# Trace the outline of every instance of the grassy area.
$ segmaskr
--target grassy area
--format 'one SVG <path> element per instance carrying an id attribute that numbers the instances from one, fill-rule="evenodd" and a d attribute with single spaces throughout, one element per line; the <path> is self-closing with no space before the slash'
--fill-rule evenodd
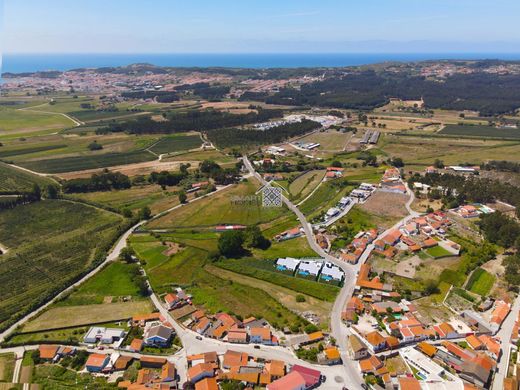
<path id="1" fill-rule="evenodd" d="M 203 233 L 195 231 L 184 230 L 161 235 L 158 239 L 148 235 L 139 234 L 131 236 L 131 245 L 136 251 L 140 259 L 145 260 L 145 267 L 154 291 L 159 294 L 171 291 L 172 287 L 180 285 L 193 295 L 194 304 L 202 307 L 211 312 L 225 311 L 245 317 L 252 315 L 266 318 L 270 323 L 279 328 L 294 325 L 303 325 L 305 321 L 289 310 L 271 296 L 261 289 L 250 286 L 244 283 L 223 279 L 209 272 L 205 268 L 208 263 L 208 253 L 215 248 L 217 235 L 212 232 Z M 162 254 L 163 250 L 162 240 L 179 242 L 184 248 L 175 255 L 169 257 Z"/>
<path id="2" fill-rule="evenodd" d="M 311 193 L 315 188 L 323 179 L 325 175 L 326 171 L 324 170 L 312 170 L 301 175 L 296 178 L 289 186 L 289 191 L 293 199 L 303 199 Z"/>
<path id="3" fill-rule="evenodd" d="M 202 141 L 199 135 L 177 135 L 163 138 L 151 147 L 150 150 L 155 153 L 159 154 L 175 152 L 192 149 L 200 147 Z"/>
<path id="4" fill-rule="evenodd" d="M 23 328 L 23 332 L 31 332 L 69 327 L 75 327 L 93 324 L 123 320 L 131 318 L 133 315 L 138 314 L 148 313 L 152 311 L 153 307 L 150 301 L 141 301 L 131 302 L 123 302 L 102 304 L 54 307 L 44 312 L 36 318 L 28 322 Z"/>
<path id="5" fill-rule="evenodd" d="M 331 181 L 324 183 L 303 203 L 299 207 L 300 211 L 310 218 L 315 217 L 337 203 L 341 197 L 347 195 L 355 187 L 345 185 L 345 179 L 336 179 L 335 181 Z"/>
<path id="6" fill-rule="evenodd" d="M 167 157 L 162 161 L 195 161 L 212 160 L 220 164 L 231 164 L 237 161 L 233 158 L 229 157 L 217 150 L 210 149 L 203 151 L 196 151 L 180 153 L 176 154 L 177 155 Z"/>
<path id="7" fill-rule="evenodd" d="M 273 262 L 265 260 L 249 259 L 229 259 L 215 263 L 216 266 L 241 274 L 278 285 L 294 291 L 306 294 L 322 300 L 332 302 L 339 291 L 339 288 L 331 285 L 327 285 L 306 279 L 298 278 L 275 271 L 275 267 Z"/>
<path id="8" fill-rule="evenodd" d="M 13 377 L 15 362 L 15 354 L 11 353 L 6 353 L 4 354 L 0 354 L 0 382 L 11 382 Z"/>
<path id="9" fill-rule="evenodd" d="M 0 162 L 0 192 L 19 192 L 30 191 L 35 183 L 44 188 L 47 184 L 53 183 L 48 179 L 20 170 L 2 162 Z"/>
<path id="10" fill-rule="evenodd" d="M 21 166 L 35 171 L 49 173 L 59 173 L 70 172 L 108 167 L 142 162 L 155 160 L 156 156 L 149 152 L 144 150 L 133 151 L 121 153 L 104 153 L 70 157 L 43 159 L 44 160 L 34 160 L 23 162 L 19 162 Z"/>
<path id="11" fill-rule="evenodd" d="M 116 383 L 107 383 L 106 377 L 94 376 L 88 373 L 79 373 L 73 370 L 65 368 L 59 365 L 54 365 L 47 364 L 43 365 L 37 365 L 34 370 L 33 383 L 37 383 L 44 389 L 62 390 L 73 389 L 83 389 L 85 388 L 105 390 L 118 388 Z"/>
<path id="12" fill-rule="evenodd" d="M 516 129 L 500 129 L 493 126 L 471 125 L 455 125 L 451 124 L 445 126 L 438 134 L 442 134 L 458 136 L 479 137 L 501 138 L 504 139 L 520 139 L 520 130 Z"/>
<path id="13" fill-rule="evenodd" d="M 495 281 L 495 277 L 491 274 L 485 270 L 481 268 L 477 268 L 472 274 L 467 284 L 467 289 L 472 292 L 478 294 L 482 296 L 488 296 L 488 295 L 493 287 Z"/>
<path id="14" fill-rule="evenodd" d="M 0 326 L 4 326 L 32 307 L 44 301 L 67 286 L 90 268 L 101 261 L 109 248 L 127 224 L 121 216 L 91 207 L 64 201 L 46 200 L 27 205 L 19 206 L 14 209 L 0 211 L 0 242 L 13 250 L 3 256 L 0 265 Z"/>
<path id="15" fill-rule="evenodd" d="M 74 290 L 69 296 L 57 303 L 58 306 L 68 306 L 98 304 L 103 303 L 105 298 L 113 298 L 112 301 L 117 301 L 117 298 L 127 297 L 140 298 L 139 286 L 135 283 L 135 276 L 140 274 L 138 264 L 128 264 L 117 261 L 108 265 L 101 271 Z"/>
<path id="16" fill-rule="evenodd" d="M 288 211 L 285 207 L 281 208 L 266 208 L 262 207 L 260 198 L 251 202 L 247 201 L 234 201 L 235 198 L 244 199 L 244 197 L 253 197 L 258 189 L 258 184 L 248 181 L 233 186 L 210 197 L 202 199 L 175 210 L 151 222 L 148 226 L 152 228 L 205 227 L 210 227 L 222 224 L 236 224 L 249 225 L 271 221 Z"/>
<path id="17" fill-rule="evenodd" d="M 453 254 L 447 250 L 440 246 L 436 246 L 429 248 L 425 249 L 425 252 L 430 256 L 434 258 L 440 258 L 444 257 L 453 256 Z"/>
<path id="18" fill-rule="evenodd" d="M 449 269 L 445 269 L 440 275 L 439 280 L 446 283 L 456 286 L 461 287 L 464 282 L 466 278 L 466 277 L 463 273 L 453 270 Z"/>
<path id="19" fill-rule="evenodd" d="M 59 114 L 51 114 L 39 113 L 32 111 L 23 111 L 4 107 L 0 107 L 0 122 L 1 124 L 0 135 L 5 134 L 14 133 L 18 134 L 41 130 L 57 130 L 74 126 L 74 123 L 70 120 Z"/>
<path id="20" fill-rule="evenodd" d="M 293 239 L 279 242 L 273 241 L 270 247 L 266 250 L 252 249 L 253 256 L 260 259 L 275 259 L 288 256 L 297 257 L 313 257 L 317 255 L 310 247 L 306 238 L 307 237 L 301 237 Z"/>

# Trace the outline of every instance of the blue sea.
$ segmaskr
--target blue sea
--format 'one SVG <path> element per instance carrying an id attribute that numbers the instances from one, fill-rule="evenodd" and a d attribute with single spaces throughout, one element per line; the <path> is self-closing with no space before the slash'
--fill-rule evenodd
<path id="1" fill-rule="evenodd" d="M 4 54 L 2 72 L 10 72 L 14 73 L 53 70 L 61 71 L 86 67 L 90 68 L 122 66 L 137 63 L 148 63 L 160 66 L 185 67 L 208 67 L 265 68 L 329 67 L 352 66 L 379 63 L 387 61 L 397 61 L 401 62 L 446 59 L 489 59 L 520 60 L 520 53 L 376 53 L 337 53 L 315 54 L 301 53 L 303 54 Z"/>

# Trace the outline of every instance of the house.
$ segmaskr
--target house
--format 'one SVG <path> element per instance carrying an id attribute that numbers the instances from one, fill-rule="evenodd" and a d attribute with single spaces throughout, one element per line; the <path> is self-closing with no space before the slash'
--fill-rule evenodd
<path id="1" fill-rule="evenodd" d="M 399 230 L 395 229 L 394 229 L 382 238 L 383 242 L 387 245 L 392 246 L 398 243 L 402 235 L 402 234 Z"/>
<path id="2" fill-rule="evenodd" d="M 205 378 L 209 378 L 214 377 L 214 368 L 213 364 L 209 363 L 199 363 L 189 368 L 187 372 L 187 377 L 190 382 L 195 383 Z"/>
<path id="3" fill-rule="evenodd" d="M 88 344 L 94 344 L 98 342 L 105 344 L 111 344 L 124 338 L 125 334 L 124 330 L 115 328 L 95 327 L 91 327 L 87 333 L 84 338 L 84 342 Z"/>
<path id="4" fill-rule="evenodd" d="M 401 306 L 397 303 L 393 301 L 385 301 L 383 302 L 377 302 L 372 304 L 371 307 L 374 312 L 375 310 L 377 314 L 385 314 L 389 312 L 394 313 L 401 313 L 403 310 Z"/>
<path id="5" fill-rule="evenodd" d="M 420 383 L 416 378 L 412 377 L 401 377 L 398 379 L 399 385 L 399 389 L 402 390 L 420 390 L 422 389 Z"/>
<path id="6" fill-rule="evenodd" d="M 281 378 L 274 381 L 266 386 L 266 390 L 303 390 L 307 389 L 306 381 L 302 374 L 296 371 L 292 371 L 286 375 Z"/>
<path id="7" fill-rule="evenodd" d="M 480 387 L 485 388 L 490 388 L 486 385 L 488 385 L 492 372 L 492 367 L 487 368 L 485 363 L 483 364 L 477 361 L 472 360 L 470 361 L 464 361 L 461 366 L 459 376 L 464 379 Z"/>
<path id="8" fill-rule="evenodd" d="M 356 285 L 361 288 L 365 288 L 375 290 L 379 290 L 390 291 L 392 290 L 392 286 L 388 284 L 383 284 L 377 276 L 371 280 L 369 278 L 371 267 L 367 264 L 363 264 L 360 268 L 357 280 Z"/>
<path id="9" fill-rule="evenodd" d="M 246 344 L 248 341 L 248 335 L 246 330 L 244 329 L 232 329 L 228 331 L 227 336 L 228 342 L 233 343 Z"/>
<path id="10" fill-rule="evenodd" d="M 460 337 L 460 336 L 450 324 L 446 322 L 439 324 L 433 327 L 437 334 L 438 334 L 439 338 L 446 339 L 451 339 Z"/>
<path id="11" fill-rule="evenodd" d="M 126 356 L 120 355 L 115 361 L 113 365 L 113 370 L 116 371 L 123 371 L 127 369 L 130 364 L 133 360 L 133 358 L 129 356 Z"/>
<path id="12" fill-rule="evenodd" d="M 230 350 L 227 350 L 223 357 L 223 368 L 228 369 L 232 369 L 230 368 L 235 367 L 246 366 L 249 359 L 249 358 L 248 354 L 234 351 Z"/>
<path id="13" fill-rule="evenodd" d="M 195 326 L 194 330 L 198 333 L 200 334 L 204 334 L 208 329 L 211 325 L 211 321 L 206 317 L 202 317 L 199 321 Z"/>
<path id="14" fill-rule="evenodd" d="M 480 350 L 485 349 L 485 345 L 479 340 L 479 338 L 474 335 L 470 335 L 465 338 L 468 345 L 474 350 Z"/>
<path id="15" fill-rule="evenodd" d="M 195 390 L 219 390 L 219 388 L 217 383 L 216 378 L 212 377 L 210 378 L 205 378 L 195 383 Z"/>
<path id="16" fill-rule="evenodd" d="M 317 370 L 312 369 L 299 365 L 294 365 L 291 370 L 291 372 L 298 372 L 304 378 L 305 382 L 306 389 L 314 388 L 320 384 L 321 380 L 321 372 Z"/>
<path id="17" fill-rule="evenodd" d="M 342 270 L 338 267 L 332 264 L 333 263 L 326 262 L 323 267 L 321 271 L 321 279 L 323 279 L 327 281 L 336 281 L 340 282 L 344 279 L 344 274 Z"/>
<path id="18" fill-rule="evenodd" d="M 54 360 L 57 356 L 59 347 L 56 345 L 43 345 L 43 344 L 39 346 L 40 359 L 45 360 Z"/>
<path id="19" fill-rule="evenodd" d="M 376 353 L 381 351 L 387 348 L 386 340 L 378 331 L 374 331 L 369 333 L 365 336 L 369 348 L 372 353 Z"/>
<path id="20" fill-rule="evenodd" d="M 175 381 L 177 373 L 176 372 L 176 368 L 174 364 L 169 362 L 167 362 L 162 366 L 161 373 L 161 381 L 164 382 L 170 382 Z"/>
<path id="21" fill-rule="evenodd" d="M 143 356 L 140 359 L 141 366 L 144 368 L 162 368 L 163 365 L 167 362 L 166 358 L 159 357 L 155 357 Z"/>
<path id="22" fill-rule="evenodd" d="M 298 274 L 301 275 L 306 276 L 317 277 L 319 273 L 323 266 L 323 262 L 315 261 L 311 260 L 307 260 L 305 261 L 301 261 L 298 268 Z"/>
<path id="23" fill-rule="evenodd" d="M 168 293 L 164 298 L 167 310 L 171 310 L 178 307 L 182 305 L 184 301 L 180 299 L 178 295 L 172 293 Z"/>
<path id="24" fill-rule="evenodd" d="M 146 314 L 136 315 L 132 317 L 132 326 L 145 326 L 146 322 L 159 320 L 160 317 L 160 313 L 156 312 L 158 313 L 152 313 Z"/>
<path id="25" fill-rule="evenodd" d="M 271 360 L 270 362 L 266 363 L 264 367 L 264 371 L 268 373 L 271 377 L 273 380 L 278 379 L 284 376 L 285 374 L 285 362 L 278 360 Z"/>
<path id="26" fill-rule="evenodd" d="M 498 360 L 501 354 L 501 350 L 500 343 L 494 338 L 488 335 L 479 335 L 478 339 L 489 353 L 495 360 Z"/>
<path id="27" fill-rule="evenodd" d="M 341 363 L 342 361 L 340 353 L 337 347 L 329 347 L 325 349 L 324 348 L 323 354 L 324 362 L 328 365 L 342 364 Z"/>
<path id="28" fill-rule="evenodd" d="M 373 374 L 375 373 L 385 365 L 383 363 L 377 356 L 373 355 L 365 359 L 359 361 L 360 371 L 364 374 Z"/>
<path id="29" fill-rule="evenodd" d="M 368 355 L 368 349 L 364 343 L 355 335 L 351 334 L 349 337 L 350 346 L 352 350 L 353 354 L 353 358 L 354 360 L 358 360 L 366 358 Z"/>
<path id="30" fill-rule="evenodd" d="M 423 341 L 419 343 L 418 343 L 417 347 L 419 351 L 420 351 L 426 355 L 430 358 L 434 357 L 437 351 L 437 348 L 433 345 Z"/>
<path id="31" fill-rule="evenodd" d="M 166 346 L 169 344 L 173 334 L 174 333 L 172 329 L 163 325 L 156 325 L 148 328 L 144 335 L 144 344 L 150 346 Z"/>
<path id="32" fill-rule="evenodd" d="M 278 345 L 278 340 L 271 333 L 271 329 L 264 327 L 255 327 L 250 329 L 250 342 L 253 343 L 268 345 Z"/>
<path id="33" fill-rule="evenodd" d="M 300 263 L 300 261 L 294 258 L 286 257 L 288 258 L 279 258 L 276 263 L 276 266 L 277 270 L 282 271 L 289 271 L 293 273 L 295 272 L 297 268 Z"/>
<path id="34" fill-rule="evenodd" d="M 493 324 L 500 326 L 507 316 L 508 315 L 511 308 L 510 304 L 503 301 L 496 301 L 495 303 L 495 307 L 491 315 L 491 318 L 490 323 Z"/>
<path id="35" fill-rule="evenodd" d="M 142 349 L 144 342 L 143 340 L 138 338 L 134 338 L 131 342 L 129 348 L 131 350 L 134 352 L 140 352 Z"/>
<path id="36" fill-rule="evenodd" d="M 95 354 L 90 354 L 86 362 L 85 367 L 89 373 L 90 372 L 98 373 L 103 370 L 110 360 L 110 355 L 99 354 L 93 353 Z"/>

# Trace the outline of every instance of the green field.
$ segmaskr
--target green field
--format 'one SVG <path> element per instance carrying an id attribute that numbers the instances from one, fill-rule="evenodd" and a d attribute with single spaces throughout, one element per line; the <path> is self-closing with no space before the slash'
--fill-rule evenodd
<path id="1" fill-rule="evenodd" d="M 13 377 L 14 370 L 15 364 L 15 355 L 12 353 L 6 353 L 4 354 L 0 354 L 0 382 L 11 382 Z"/>
<path id="2" fill-rule="evenodd" d="M 428 255 L 434 258 L 440 258 L 444 257 L 453 256 L 453 254 L 440 246 L 433 246 L 435 247 L 427 248 L 425 251 Z"/>
<path id="3" fill-rule="evenodd" d="M 440 275 L 439 280 L 458 287 L 462 286 L 464 282 L 466 277 L 463 273 L 453 270 L 449 269 L 445 269 Z"/>
<path id="4" fill-rule="evenodd" d="M 212 233 L 191 233 L 188 231 L 180 233 L 170 233 L 156 239 L 148 235 L 139 234 L 131 236 L 131 244 L 141 260 L 146 260 L 145 268 L 155 293 L 163 293 L 171 291 L 173 286 L 182 286 L 193 295 L 194 304 L 202 307 L 211 312 L 223 311 L 237 314 L 245 318 L 251 315 L 265 318 L 274 326 L 278 328 L 293 325 L 303 325 L 305 321 L 287 309 L 263 290 L 229 280 L 225 280 L 205 270 L 207 262 L 208 252 L 213 250 L 216 246 L 216 235 Z M 184 246 L 177 254 L 169 257 L 162 254 L 165 248 L 161 245 L 161 240 L 169 241 L 174 240 Z"/>
<path id="5" fill-rule="evenodd" d="M 301 175 L 294 180 L 289 186 L 289 191 L 293 199 L 303 199 L 311 193 L 314 189 L 323 179 L 325 175 L 326 170 L 312 170 Z"/>
<path id="6" fill-rule="evenodd" d="M 447 125 L 438 133 L 441 134 L 458 136 L 477 137 L 491 138 L 508 139 L 520 139 L 520 129 L 500 129 L 492 126 L 472 125 Z"/>
<path id="7" fill-rule="evenodd" d="M 41 389 L 65 390 L 70 389 L 97 389 L 102 390 L 115 389 L 119 388 L 116 383 L 108 383 L 105 377 L 94 376 L 88 373 L 79 373 L 73 370 L 65 368 L 59 365 L 44 364 L 46 365 L 38 365 L 34 368 L 34 372 L 32 380 L 33 383 L 39 384 Z"/>
<path id="8" fill-rule="evenodd" d="M 472 274 L 467 284 L 467 289 L 472 292 L 478 294 L 482 296 L 488 296 L 488 295 L 493 287 L 495 281 L 495 277 L 493 275 L 481 268 L 477 268 Z"/>
<path id="9" fill-rule="evenodd" d="M 250 181 L 238 184 L 211 196 L 189 204 L 173 211 L 151 222 L 148 227 L 155 228 L 198 227 L 210 227 L 222 224 L 236 224 L 249 225 L 271 221 L 288 211 L 285 207 L 275 208 L 264 208 L 261 204 L 261 200 L 238 202 L 232 201 L 236 197 L 252 197 L 258 189 L 258 185 Z"/>
<path id="10" fill-rule="evenodd" d="M 120 234 L 120 230 L 125 229 L 127 224 L 121 216 L 80 204 L 54 200 L 46 200 L 27 205 L 19 206 L 14 209 L 0 211 L 0 242 L 11 249 L 0 261 L 0 326 L 3 327 L 14 321 L 27 310 L 40 304 L 64 288 L 94 265 L 102 261 L 107 250 Z"/>
<path id="11" fill-rule="evenodd" d="M 166 137 L 161 139 L 149 149 L 153 152 L 159 154 L 169 153 L 193 149 L 197 148 L 201 146 L 201 140 L 200 136 L 196 135 L 178 135 L 176 136 Z"/>
<path id="12" fill-rule="evenodd" d="M 5 159 L 9 157 L 28 154 L 37 153 L 46 151 L 66 148 L 68 146 L 65 144 L 52 144 L 50 145 L 44 145 L 24 148 L 20 148 L 4 150 L 0 149 L 0 158 Z"/>
<path id="13" fill-rule="evenodd" d="M 23 111 L 4 107 L 0 107 L 0 135 L 5 135 L 27 133 L 35 131 L 50 130 L 57 130 L 74 126 L 74 123 L 70 120 L 59 114 L 53 114 L 39 113 L 32 111 Z"/>
<path id="14" fill-rule="evenodd" d="M 332 302 L 335 298 L 339 291 L 339 288 L 331 285 L 327 285 L 317 282 L 287 275 L 276 271 L 274 262 L 266 260 L 261 260 L 248 258 L 235 260 L 231 259 L 220 261 L 214 264 L 217 266 L 234 272 L 265 281 L 299 292 L 309 295 L 322 300 Z"/>
<path id="15" fill-rule="evenodd" d="M 105 297 L 113 297 L 115 302 L 118 298 L 127 297 L 132 297 L 134 299 L 140 296 L 138 287 L 132 278 L 136 275 L 139 275 L 139 268 L 137 264 L 127 264 L 117 261 L 110 264 L 87 281 L 78 288 L 65 299 L 57 303 L 58 306 L 92 304 L 102 304 Z"/>
<path id="16" fill-rule="evenodd" d="M 60 173 L 102 168 L 108 167 L 142 162 L 155 160 L 157 157 L 145 150 L 139 150 L 123 153 L 102 153 L 94 155 L 77 156 L 20 162 L 20 165 L 33 171 L 49 173 Z"/>
<path id="17" fill-rule="evenodd" d="M 53 182 L 51 180 L 41 177 L 32 174 L 10 166 L 0 161 L 0 193 L 21 192 L 30 191 L 35 183 L 42 187 Z"/>

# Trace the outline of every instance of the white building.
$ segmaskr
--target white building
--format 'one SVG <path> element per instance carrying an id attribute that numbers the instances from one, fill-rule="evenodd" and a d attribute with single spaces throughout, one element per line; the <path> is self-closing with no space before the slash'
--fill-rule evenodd
<path id="1" fill-rule="evenodd" d="M 298 273 L 308 276 L 309 275 L 314 276 L 318 276 L 319 273 L 323 266 L 323 262 L 317 261 L 310 260 L 306 261 L 301 261 L 298 268 Z"/>
<path id="2" fill-rule="evenodd" d="M 401 349 L 400 353 L 404 360 L 419 370 L 420 374 L 418 374 L 426 379 L 424 380 L 441 380 L 442 382 L 442 377 L 445 373 L 445 369 L 418 351 L 411 347 Z"/>
<path id="3" fill-rule="evenodd" d="M 98 342 L 105 344 L 111 344 L 116 341 L 124 339 L 125 334 L 124 330 L 115 328 L 95 327 L 91 327 L 87 333 L 84 338 L 84 342 L 90 344 L 94 344 Z"/>
<path id="4" fill-rule="evenodd" d="M 326 218 L 331 218 L 339 214 L 340 212 L 339 208 L 333 207 L 326 212 Z"/>
<path id="5" fill-rule="evenodd" d="M 300 263 L 300 261 L 294 258 L 286 257 L 288 258 L 281 258 L 277 260 L 276 265 L 277 269 L 282 270 L 286 270 L 294 272 Z"/>
<path id="6" fill-rule="evenodd" d="M 329 279 L 340 281 L 344 278 L 344 274 L 342 270 L 338 267 L 332 264 L 333 263 L 326 262 L 323 267 L 321 273 L 321 277 L 326 280 Z"/>

